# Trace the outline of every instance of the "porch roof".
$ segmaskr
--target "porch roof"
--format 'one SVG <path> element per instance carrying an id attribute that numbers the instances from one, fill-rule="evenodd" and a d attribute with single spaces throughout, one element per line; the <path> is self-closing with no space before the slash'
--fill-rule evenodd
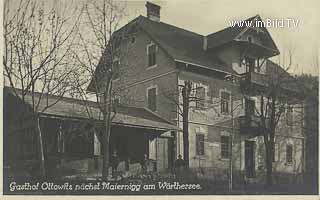
<path id="1" fill-rule="evenodd" d="M 103 120 L 103 116 L 100 110 L 97 102 L 87 101 L 71 98 L 45 94 L 35 93 L 34 97 L 35 99 L 35 104 L 38 104 L 36 111 L 42 115 L 49 116 L 53 116 L 59 118 L 80 119 L 84 119 Z M 112 113 L 116 115 L 112 121 L 112 124 L 122 126 L 128 126 L 132 127 L 150 129 L 162 131 L 177 130 L 179 129 L 170 122 L 153 112 L 146 108 L 127 106 L 123 106 L 121 105 L 117 107 L 117 111 Z M 31 109 L 32 102 L 33 102 L 31 93 L 28 92 L 24 97 L 25 101 Z M 5 87 L 5 91 L 8 91 L 10 95 L 16 96 L 14 92 L 13 93 L 13 88 Z M 21 95 L 22 91 L 18 89 L 15 90 L 18 92 L 18 97 L 21 101 Z"/>

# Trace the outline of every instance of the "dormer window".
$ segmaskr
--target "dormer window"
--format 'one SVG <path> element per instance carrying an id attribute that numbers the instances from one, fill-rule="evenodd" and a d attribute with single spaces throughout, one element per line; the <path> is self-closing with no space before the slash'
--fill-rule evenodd
<path id="1" fill-rule="evenodd" d="M 148 67 L 151 67 L 156 66 L 156 60 L 157 46 L 154 44 L 152 43 L 147 46 L 148 64 Z"/>

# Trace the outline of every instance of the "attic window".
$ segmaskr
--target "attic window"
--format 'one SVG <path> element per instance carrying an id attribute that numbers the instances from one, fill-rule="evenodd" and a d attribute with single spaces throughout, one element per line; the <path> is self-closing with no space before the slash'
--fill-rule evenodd
<path id="1" fill-rule="evenodd" d="M 252 36 L 248 36 L 247 39 L 249 42 L 250 43 L 254 42 L 253 41 Z"/>
<path id="2" fill-rule="evenodd" d="M 148 67 L 156 66 L 156 58 L 157 46 L 154 44 L 152 43 L 147 46 L 148 64 Z"/>

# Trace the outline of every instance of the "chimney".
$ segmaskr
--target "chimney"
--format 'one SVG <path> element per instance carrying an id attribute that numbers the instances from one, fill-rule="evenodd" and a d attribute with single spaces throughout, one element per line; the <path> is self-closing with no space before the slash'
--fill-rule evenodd
<path id="1" fill-rule="evenodd" d="M 155 4 L 148 1 L 147 1 L 146 5 L 147 11 L 147 17 L 151 20 L 158 22 L 160 21 L 160 11 L 161 7 L 160 6 Z"/>
<path id="2" fill-rule="evenodd" d="M 203 50 L 207 51 L 205 50 L 207 50 L 207 44 L 208 46 L 207 41 L 207 36 L 203 36 Z"/>

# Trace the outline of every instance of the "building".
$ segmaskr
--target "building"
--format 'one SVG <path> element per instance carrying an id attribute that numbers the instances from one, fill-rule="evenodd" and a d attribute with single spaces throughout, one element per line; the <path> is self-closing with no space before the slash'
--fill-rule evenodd
<path id="1" fill-rule="evenodd" d="M 125 32 L 130 32 L 119 46 L 119 53 L 124 46 L 128 54 L 120 58 L 120 63 L 130 63 L 126 65 L 119 65 L 120 71 L 129 71 L 133 69 L 137 73 L 129 77 L 121 76 L 114 81 L 125 82 L 130 98 L 130 102 L 120 98 L 121 103 L 142 107 L 146 107 L 159 115 L 172 122 L 182 129 L 182 118 L 177 114 L 182 107 L 181 86 L 187 81 L 192 82 L 192 90 L 191 95 L 199 100 L 190 103 L 189 118 L 189 162 L 190 168 L 211 178 L 224 177 L 228 176 L 230 159 L 230 143 L 232 136 L 232 159 L 233 173 L 248 181 L 258 181 L 265 170 L 265 149 L 263 141 L 263 136 L 255 122 L 259 121 L 257 114 L 261 104 L 261 96 L 266 97 L 268 85 L 271 77 L 276 80 L 285 80 L 289 82 L 280 89 L 290 99 L 289 94 L 298 94 L 297 86 L 293 84 L 294 80 L 285 70 L 269 59 L 280 54 L 278 49 L 267 29 L 263 27 L 229 27 L 220 31 L 205 36 L 165 23 L 161 21 L 160 6 L 147 2 L 147 17 L 139 16 L 117 31 L 115 35 Z M 304 171 L 304 134 L 302 130 L 303 107 L 298 99 L 297 101 L 286 101 L 285 110 L 279 121 L 276 132 L 273 161 L 274 173 L 298 175 Z M 176 134 L 176 157 L 183 154 L 183 139 L 182 130 Z M 245 20 L 255 22 L 262 22 L 258 15 Z M 88 87 L 88 91 L 97 92 L 92 82 Z"/>
<path id="2" fill-rule="evenodd" d="M 40 176 L 39 164 L 43 159 L 47 178 L 63 178 L 69 176 L 81 177 L 81 175 L 92 176 L 101 176 L 102 160 L 102 147 L 101 143 L 102 123 L 102 115 L 96 102 L 87 101 L 64 97 L 44 94 L 36 92 L 34 93 L 28 92 L 24 94 L 20 89 L 15 89 L 8 87 L 4 87 L 4 182 L 13 177 L 14 179 L 30 177 L 34 178 Z M 169 144 L 173 141 L 172 132 L 176 132 L 176 127 L 155 113 L 143 108 L 119 106 L 114 116 L 111 128 L 110 141 L 110 154 L 116 151 L 122 166 L 122 172 L 136 170 L 137 173 L 141 173 L 141 164 L 144 159 L 144 154 L 153 153 L 154 155 L 153 159 L 158 161 L 156 165 L 150 161 L 150 170 L 160 171 L 164 168 L 168 168 L 173 162 L 173 155 L 168 153 L 169 149 L 163 145 L 164 141 Z M 153 141 L 161 151 L 157 152 L 149 152 L 149 141 Z M 34 101 L 37 106 L 36 110 L 32 111 Z M 39 123 L 35 120 L 33 114 L 39 118 Z M 41 132 L 41 140 L 39 136 Z M 174 152 L 171 148 L 170 152 Z"/>

